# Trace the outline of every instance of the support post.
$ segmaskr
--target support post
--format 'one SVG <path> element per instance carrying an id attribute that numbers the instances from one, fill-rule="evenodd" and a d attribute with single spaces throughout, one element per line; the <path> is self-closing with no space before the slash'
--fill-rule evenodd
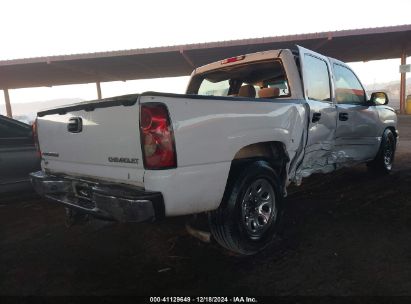
<path id="1" fill-rule="evenodd" d="M 400 112 L 401 114 L 405 114 L 405 110 L 406 88 L 406 73 L 401 73 L 400 90 Z M 401 65 L 405 65 L 406 63 L 406 48 L 403 48 L 403 50 L 401 56 Z"/>
<path id="2" fill-rule="evenodd" d="M 10 100 L 8 89 L 3 89 L 4 93 L 5 102 L 6 108 L 6 115 L 11 118 L 12 118 L 12 110 Z"/>
<path id="3" fill-rule="evenodd" d="M 97 93 L 97 95 L 98 99 L 102 99 L 102 95 L 100 82 L 98 80 L 96 83 Z"/>
<path id="4" fill-rule="evenodd" d="M 184 51 L 183 49 L 180 49 L 180 53 L 183 57 L 184 59 L 191 67 L 193 70 L 195 67 L 195 66 L 193 62 L 190 58 Z"/>

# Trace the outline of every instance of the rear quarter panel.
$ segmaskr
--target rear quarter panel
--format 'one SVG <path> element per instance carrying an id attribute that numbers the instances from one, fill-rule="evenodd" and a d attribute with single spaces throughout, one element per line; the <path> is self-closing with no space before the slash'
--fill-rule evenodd
<path id="1" fill-rule="evenodd" d="M 291 159 L 293 158 L 301 143 L 302 133 L 304 129 L 305 112 L 300 100 L 291 99 L 259 101 L 243 98 L 219 98 L 183 95 L 173 96 L 142 96 L 140 102 L 160 102 L 166 104 L 169 110 L 174 131 L 178 164 L 176 169 L 162 171 L 146 170 L 144 178 L 145 189 L 162 192 L 166 203 L 166 214 L 171 215 L 197 213 L 217 208 L 221 201 L 227 180 L 231 163 L 235 155 L 241 148 L 255 143 L 276 141 L 284 143 Z"/>

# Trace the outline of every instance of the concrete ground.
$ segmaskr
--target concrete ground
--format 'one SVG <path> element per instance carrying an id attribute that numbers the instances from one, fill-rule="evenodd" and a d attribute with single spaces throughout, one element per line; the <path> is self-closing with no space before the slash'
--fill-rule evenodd
<path id="1" fill-rule="evenodd" d="M 233 257 L 214 243 L 203 243 L 188 235 L 184 227 L 186 217 L 170 218 L 158 223 L 142 224 L 112 224 L 96 221 L 66 229 L 63 208 L 29 193 L 0 198 L 0 295 L 11 295 L 211 295 L 404 295 L 411 295 L 411 117 L 400 117 L 400 138 L 394 171 L 390 176 L 379 177 L 369 173 L 363 165 L 326 175 L 315 175 L 303 181 L 303 186 L 289 189 L 290 194 L 286 201 L 284 229 L 279 240 L 264 252 L 249 258 Z"/>

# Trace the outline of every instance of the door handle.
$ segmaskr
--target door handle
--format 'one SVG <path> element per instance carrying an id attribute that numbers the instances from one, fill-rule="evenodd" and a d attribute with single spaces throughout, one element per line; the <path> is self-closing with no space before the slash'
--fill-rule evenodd
<path id="1" fill-rule="evenodd" d="M 80 117 L 73 117 L 69 119 L 69 122 L 67 126 L 68 131 L 72 133 L 78 133 L 82 132 L 83 125 L 82 118 Z"/>
<path id="2" fill-rule="evenodd" d="M 318 122 L 319 121 L 321 117 L 321 113 L 319 112 L 315 112 L 314 114 L 313 112 L 312 123 Z"/>
<path id="3" fill-rule="evenodd" d="M 349 117 L 348 114 L 349 113 L 339 113 L 339 120 L 342 121 L 347 121 Z"/>

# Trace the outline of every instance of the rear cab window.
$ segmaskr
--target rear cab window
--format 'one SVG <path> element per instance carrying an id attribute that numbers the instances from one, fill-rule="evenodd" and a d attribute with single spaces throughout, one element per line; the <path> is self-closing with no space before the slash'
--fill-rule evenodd
<path id="1" fill-rule="evenodd" d="M 192 94 L 210 96 L 221 96 L 251 98 L 278 98 L 291 96 L 288 80 L 284 69 L 280 59 L 272 59 L 263 61 L 233 65 L 228 67 L 210 71 L 194 76 L 190 83 L 187 93 Z"/>

